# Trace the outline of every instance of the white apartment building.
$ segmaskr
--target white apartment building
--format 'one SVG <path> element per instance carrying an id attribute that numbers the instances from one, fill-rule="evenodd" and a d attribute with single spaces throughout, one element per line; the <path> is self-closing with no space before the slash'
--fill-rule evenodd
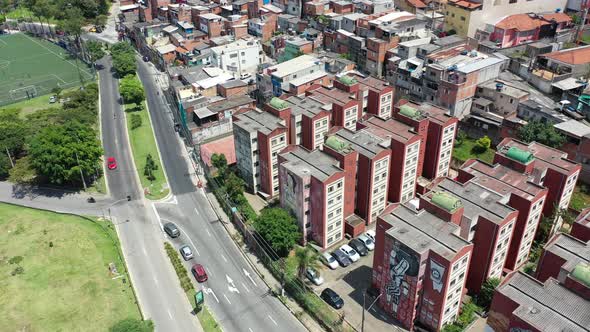
<path id="1" fill-rule="evenodd" d="M 447 176 L 450 166 L 453 146 L 453 142 L 455 135 L 456 128 L 457 124 L 453 124 L 445 128 L 442 136 L 441 145 L 439 149 L 440 153 L 439 153 L 436 177 L 440 177 Z"/>
<path id="2" fill-rule="evenodd" d="M 510 241 L 513 231 L 512 232 L 516 219 L 513 219 L 504 225 L 500 230 L 500 235 L 495 245 L 492 261 L 491 268 L 489 269 L 487 279 L 496 277 L 497 278 L 501 278 L 502 274 L 502 270 L 505 264 L 506 259 Z"/>
<path id="3" fill-rule="evenodd" d="M 406 147 L 405 156 L 405 160 L 403 172 L 401 196 L 401 202 L 405 202 L 413 198 L 415 194 L 415 188 L 417 173 L 418 160 L 420 149 L 420 141 L 419 141 Z"/>
<path id="4" fill-rule="evenodd" d="M 448 323 L 454 322 L 459 313 L 460 303 L 461 303 L 462 291 L 466 281 L 467 272 L 469 264 L 470 253 L 467 253 L 453 264 L 448 281 L 446 296 L 443 305 L 443 317 L 441 327 Z"/>
<path id="5" fill-rule="evenodd" d="M 345 179 L 342 178 L 327 185 L 327 193 L 325 201 L 325 231 L 326 247 L 328 247 L 342 239 L 344 235 L 343 219 L 344 197 L 344 187 Z"/>
<path id="6" fill-rule="evenodd" d="M 259 65 L 265 62 L 265 56 L 259 40 L 254 38 L 250 38 L 248 39 L 243 39 L 224 45 L 211 48 L 211 64 L 217 67 L 234 74 L 235 78 L 240 78 L 240 75 L 248 73 L 249 74 L 256 74 Z"/>

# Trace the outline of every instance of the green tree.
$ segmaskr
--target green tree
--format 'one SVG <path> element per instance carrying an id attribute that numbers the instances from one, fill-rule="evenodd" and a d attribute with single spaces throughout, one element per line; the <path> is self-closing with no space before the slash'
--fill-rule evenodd
<path id="1" fill-rule="evenodd" d="M 4 120 L 0 120 L 0 153 L 5 154 L 7 149 L 13 157 L 13 158 L 22 152 L 28 135 L 28 128 L 25 122 L 19 118 L 15 118 L 10 121 Z"/>
<path id="2" fill-rule="evenodd" d="M 120 93 L 125 103 L 132 103 L 139 107 L 142 102 L 144 101 L 145 97 L 144 89 L 141 83 L 134 75 L 128 75 L 121 79 L 120 86 Z"/>
<path id="3" fill-rule="evenodd" d="M 146 163 L 144 167 L 144 174 L 147 178 L 150 181 L 154 181 L 156 178 L 154 174 L 154 171 L 158 169 L 158 167 L 153 158 L 151 154 L 146 155 Z"/>
<path id="4" fill-rule="evenodd" d="M 87 174 L 95 174 L 100 164 L 100 158 L 102 155 L 102 150 L 100 142 L 97 138 L 97 133 L 92 127 L 75 122 L 68 122 L 62 125 L 49 125 L 32 138 L 29 149 L 29 154 L 31 157 L 31 166 L 40 175 L 45 176 L 50 183 L 61 184 L 67 183 L 74 184 L 78 184 L 82 183 L 81 172 L 87 182 L 89 178 Z"/>
<path id="5" fill-rule="evenodd" d="M 306 269 L 311 268 L 319 273 L 321 266 L 319 262 L 319 256 L 317 252 L 308 246 L 303 248 L 297 248 L 295 251 L 295 257 L 297 264 L 297 272 L 300 279 L 304 279 Z"/>
<path id="6" fill-rule="evenodd" d="M 217 170 L 217 174 L 223 176 L 226 172 L 228 165 L 226 157 L 223 153 L 218 154 L 214 153 L 211 158 L 212 167 L 213 165 Z"/>
<path id="7" fill-rule="evenodd" d="M 120 54 L 129 53 L 134 53 L 134 50 L 131 44 L 127 42 L 123 41 L 122 42 L 118 42 L 112 45 L 111 50 L 111 54 L 112 52 L 113 56 Z"/>
<path id="8" fill-rule="evenodd" d="M 55 95 L 57 99 L 59 99 L 63 90 L 61 87 L 57 86 L 55 86 L 55 87 L 51 89 L 51 92 Z"/>
<path id="9" fill-rule="evenodd" d="M 11 170 L 11 165 L 10 161 L 8 157 L 4 152 L 4 154 L 0 153 L 0 179 L 5 179 L 9 174 L 10 168 Z"/>
<path id="10" fill-rule="evenodd" d="M 106 52 L 105 52 L 103 47 L 103 43 L 96 41 L 91 40 L 87 42 L 86 41 L 86 46 L 91 62 L 94 62 L 100 59 L 105 56 Z"/>
<path id="11" fill-rule="evenodd" d="M 483 153 L 487 151 L 490 148 L 491 144 L 491 139 L 487 136 L 483 136 L 477 140 L 473 149 L 474 149 L 476 153 Z"/>
<path id="12" fill-rule="evenodd" d="M 131 318 L 127 318 L 118 322 L 112 326 L 109 330 L 109 332 L 150 332 L 154 331 L 154 323 L 150 320 L 140 320 Z"/>
<path id="13" fill-rule="evenodd" d="M 276 253 L 281 257 L 285 257 L 301 237 L 301 233 L 300 233 L 294 217 L 284 210 L 280 208 L 265 208 L 253 223 L 256 230 L 269 244 Z"/>
<path id="14" fill-rule="evenodd" d="M 556 131 L 552 123 L 548 122 L 544 123 L 539 121 L 534 120 L 529 122 L 524 126 L 519 129 L 518 134 L 518 138 L 523 141 L 528 143 L 535 141 L 553 148 L 560 148 L 565 141 L 565 137 L 560 133 Z"/>
<path id="15" fill-rule="evenodd" d="M 233 172 L 229 172 L 224 182 L 224 185 L 227 193 L 232 200 L 235 201 L 237 197 L 243 193 L 245 184 L 243 180 L 234 173 Z"/>
<path id="16" fill-rule="evenodd" d="M 37 175 L 36 171 L 33 168 L 31 164 L 31 156 L 26 156 L 21 158 L 16 161 L 15 166 L 9 170 L 9 180 L 14 183 L 19 184 L 27 184 L 31 183 L 36 179 Z"/>
<path id="17" fill-rule="evenodd" d="M 140 115 L 138 114 L 131 114 L 131 129 L 133 130 L 140 127 L 142 124 L 142 119 Z"/>
<path id="18" fill-rule="evenodd" d="M 485 309 L 489 309 L 493 298 L 495 289 L 500 284 L 500 279 L 494 277 L 488 279 L 484 282 L 480 291 L 477 297 L 477 304 Z"/>
<path id="19" fill-rule="evenodd" d="M 119 77 L 123 77 L 127 75 L 132 75 L 136 73 L 136 67 L 137 69 L 136 60 L 134 54 L 124 53 L 116 55 L 112 53 L 113 63 L 113 67 L 115 71 Z"/>

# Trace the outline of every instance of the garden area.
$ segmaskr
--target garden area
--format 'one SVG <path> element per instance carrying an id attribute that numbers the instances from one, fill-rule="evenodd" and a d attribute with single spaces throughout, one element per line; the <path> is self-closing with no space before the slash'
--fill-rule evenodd
<path id="1" fill-rule="evenodd" d="M 491 140 L 486 136 L 478 139 L 474 139 L 467 136 L 462 132 L 459 132 L 456 138 L 453 150 L 453 158 L 461 164 L 470 159 L 479 159 L 492 164 L 495 152 L 491 147 Z"/>
<path id="2" fill-rule="evenodd" d="M 48 212 L 0 203 L 0 227 L 4 230 L 0 235 L 0 303 L 3 313 L 0 317 L 0 326 L 6 331 L 117 331 L 116 326 L 129 326 L 124 321 L 142 325 L 140 312 L 127 273 L 125 263 L 122 258 L 116 233 L 111 223 L 106 221 Z"/>

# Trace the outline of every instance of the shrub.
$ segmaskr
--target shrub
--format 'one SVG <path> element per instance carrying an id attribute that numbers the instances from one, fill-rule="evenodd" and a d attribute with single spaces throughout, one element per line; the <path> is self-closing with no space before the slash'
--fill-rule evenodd
<path id="1" fill-rule="evenodd" d="M 142 119 L 140 115 L 138 114 L 131 114 L 131 129 L 133 130 L 141 126 L 142 124 Z"/>
<path id="2" fill-rule="evenodd" d="M 11 273 L 12 276 L 16 276 L 16 275 L 24 273 L 24 269 L 20 266 L 17 266 Z"/>
<path id="3" fill-rule="evenodd" d="M 15 256 L 13 257 L 8 260 L 9 264 L 17 264 L 17 265 L 21 263 L 23 259 L 23 257 L 21 256 Z"/>
<path id="4" fill-rule="evenodd" d="M 150 332 L 154 331 L 154 323 L 150 320 L 141 320 L 129 318 L 118 322 L 109 329 L 110 332 Z"/>
<path id="5" fill-rule="evenodd" d="M 491 145 L 491 141 L 489 137 L 488 136 L 484 136 L 484 137 L 479 138 L 476 142 L 475 146 L 473 148 L 475 153 L 483 153 L 487 151 L 490 147 Z"/>

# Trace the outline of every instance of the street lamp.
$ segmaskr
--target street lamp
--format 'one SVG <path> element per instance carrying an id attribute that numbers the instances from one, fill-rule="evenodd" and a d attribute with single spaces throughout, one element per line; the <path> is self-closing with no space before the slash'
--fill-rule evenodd
<path id="1" fill-rule="evenodd" d="M 371 309 L 371 308 L 383 294 L 384 293 L 380 293 L 366 310 L 365 310 L 366 304 L 365 305 L 366 299 L 366 295 L 367 289 L 365 289 L 363 293 L 363 304 L 362 317 L 361 328 L 361 332 L 364 332 L 365 312 L 367 309 L 367 311 Z"/>

